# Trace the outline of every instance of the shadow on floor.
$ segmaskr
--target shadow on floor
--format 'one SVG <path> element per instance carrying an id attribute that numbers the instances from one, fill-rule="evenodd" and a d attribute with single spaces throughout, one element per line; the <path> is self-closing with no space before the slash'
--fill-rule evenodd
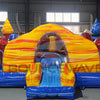
<path id="1" fill-rule="evenodd" d="M 73 98 L 77 99 L 81 97 L 83 97 L 81 89 L 77 88 L 75 90 L 75 97 Z"/>

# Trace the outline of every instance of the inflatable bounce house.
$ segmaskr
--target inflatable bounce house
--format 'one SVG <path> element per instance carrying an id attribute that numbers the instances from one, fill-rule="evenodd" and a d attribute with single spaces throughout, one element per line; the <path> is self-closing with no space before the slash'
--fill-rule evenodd
<path id="1" fill-rule="evenodd" d="M 100 24 L 98 19 L 96 17 L 96 19 L 92 28 L 93 37 L 94 36 L 96 36 L 100 38 Z"/>
<path id="2" fill-rule="evenodd" d="M 93 34 L 92 39 L 95 39 L 95 41 L 94 41 L 100 52 L 100 24 L 98 20 L 99 19 L 96 19 L 94 24 L 92 28 L 92 32 Z"/>
<path id="3" fill-rule="evenodd" d="M 0 87 L 21 87 L 26 86 L 26 91 L 27 99 L 31 99 L 37 97 L 47 97 L 45 96 L 53 97 L 57 96 L 63 98 L 65 98 L 74 99 L 75 87 L 100 87 L 100 78 L 99 53 L 98 49 L 95 44 L 91 41 L 79 35 L 73 34 L 72 32 L 65 28 L 59 25 L 55 24 L 46 24 L 38 27 L 34 29 L 30 32 L 22 35 L 8 42 L 5 48 L 3 56 L 3 62 L 2 71 L 0 74 Z M 4 33 L 4 30 L 1 31 Z"/>
<path id="4" fill-rule="evenodd" d="M 92 41 L 95 43 L 100 53 L 100 24 L 97 18 L 96 19 L 92 28 L 92 35 L 88 33 L 90 32 L 83 32 L 82 35 L 83 37 Z"/>

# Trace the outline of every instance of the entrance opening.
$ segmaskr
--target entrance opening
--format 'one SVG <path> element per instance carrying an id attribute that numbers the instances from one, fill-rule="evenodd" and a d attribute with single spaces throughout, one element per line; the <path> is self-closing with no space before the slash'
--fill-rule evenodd
<path id="1" fill-rule="evenodd" d="M 63 58 L 63 62 L 68 62 L 68 55 L 65 45 L 63 41 L 59 35 L 53 32 L 48 32 L 50 33 L 45 33 L 47 34 L 43 35 L 38 44 L 37 47 L 35 54 L 35 57 L 34 62 L 40 62 L 40 59 L 43 54 L 53 52 L 58 54 Z"/>

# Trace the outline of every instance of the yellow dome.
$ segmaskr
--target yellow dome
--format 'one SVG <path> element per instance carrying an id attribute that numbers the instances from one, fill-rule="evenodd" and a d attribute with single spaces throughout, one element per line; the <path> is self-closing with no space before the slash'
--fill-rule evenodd
<path id="1" fill-rule="evenodd" d="M 70 63 L 75 73 L 80 71 L 80 72 L 84 71 L 84 69 L 85 67 L 87 72 L 89 72 L 94 64 L 95 66 L 93 68 L 92 72 L 98 71 L 97 70 L 96 65 L 99 65 L 99 53 L 97 48 L 95 44 L 91 41 L 79 35 L 73 33 L 67 29 L 59 25 L 55 24 L 44 24 L 46 25 L 42 25 L 36 28 L 30 32 L 22 35 L 15 39 L 11 41 L 6 45 L 3 58 L 3 71 L 6 72 L 24 72 L 28 70 L 26 69 L 30 68 L 30 65 L 34 63 L 36 58 L 38 47 L 41 39 L 43 39 L 44 35 L 48 33 L 49 32 L 53 32 L 57 34 L 61 39 L 61 40 L 64 44 L 65 49 L 68 54 L 69 55 L 65 55 L 69 57 L 69 63 Z M 81 70 L 78 69 L 82 68 L 81 69 Z M 24 65 L 26 66 L 21 66 Z M 42 53 L 41 51 L 40 53 Z"/>
<path id="2" fill-rule="evenodd" d="M 2 33 L 5 34 L 12 34 L 13 33 L 13 29 L 8 19 L 7 18 L 2 29 Z"/>

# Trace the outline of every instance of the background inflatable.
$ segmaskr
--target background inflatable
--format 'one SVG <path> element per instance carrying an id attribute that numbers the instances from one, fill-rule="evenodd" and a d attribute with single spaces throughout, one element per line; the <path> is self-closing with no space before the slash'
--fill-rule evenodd
<path id="1" fill-rule="evenodd" d="M 99 35 L 100 33 L 100 24 L 97 18 L 96 19 L 92 28 L 92 33 L 95 35 Z"/>

